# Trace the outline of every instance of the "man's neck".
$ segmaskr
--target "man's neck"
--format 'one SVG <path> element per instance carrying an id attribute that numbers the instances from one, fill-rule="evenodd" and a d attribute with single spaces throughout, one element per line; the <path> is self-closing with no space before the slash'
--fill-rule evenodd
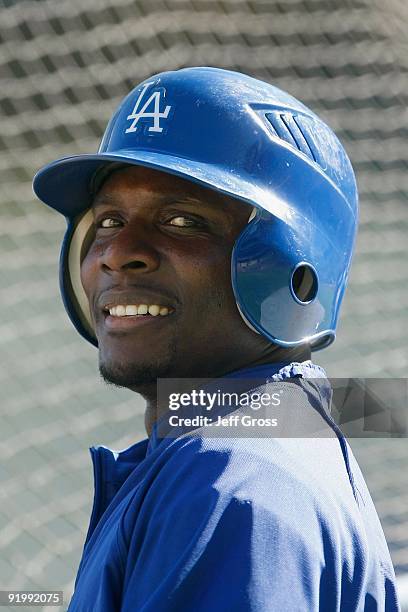
<path id="1" fill-rule="evenodd" d="M 308 346 L 300 346 L 292 349 L 288 349 L 280 347 L 275 347 L 272 353 L 270 352 L 255 359 L 245 359 L 239 360 L 232 366 L 225 365 L 224 369 L 219 371 L 214 378 L 218 378 L 239 370 L 256 367 L 269 364 L 301 362 L 311 359 L 311 352 Z M 145 421 L 145 428 L 148 436 L 150 437 L 154 425 L 160 417 L 168 411 L 168 404 L 160 405 L 157 396 L 157 383 L 144 389 L 137 390 L 146 399 Z M 196 378 L 202 377 L 199 373 Z"/>

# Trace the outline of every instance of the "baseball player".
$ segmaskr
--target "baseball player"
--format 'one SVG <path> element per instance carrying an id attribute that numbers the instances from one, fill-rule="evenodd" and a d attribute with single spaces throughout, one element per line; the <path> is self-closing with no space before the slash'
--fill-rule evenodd
<path id="1" fill-rule="evenodd" d="M 60 280 L 65 309 L 79 333 L 98 348 L 100 372 L 106 381 L 140 392 L 146 400 L 146 439 L 118 452 L 102 446 L 91 448 L 95 480 L 94 504 L 69 612 L 130 612 L 365 611 L 398 611 L 394 572 L 380 523 L 365 483 L 350 448 L 330 416 L 330 389 L 324 371 L 310 360 L 311 352 L 332 344 L 350 264 L 357 224 L 357 189 L 349 159 L 333 132 L 309 108 L 276 87 L 236 72 L 204 67 L 160 73 L 137 85 L 119 105 L 104 134 L 98 153 L 65 158 L 43 167 L 33 180 L 37 197 L 66 217 L 68 225 L 61 251 Z M 225 416 L 223 435 L 206 435 L 202 421 L 191 422 L 193 435 L 165 435 L 160 426 L 176 416 L 172 406 L 157 398 L 157 380 L 202 378 L 233 382 L 239 387 L 252 378 L 262 381 L 259 390 L 287 381 L 290 388 L 279 432 L 296 422 L 298 436 L 246 434 L 232 435 L 236 411 Z M 300 435 L 307 419 L 327 430 L 324 436 Z M 195 415 L 190 400 L 181 414 Z"/>

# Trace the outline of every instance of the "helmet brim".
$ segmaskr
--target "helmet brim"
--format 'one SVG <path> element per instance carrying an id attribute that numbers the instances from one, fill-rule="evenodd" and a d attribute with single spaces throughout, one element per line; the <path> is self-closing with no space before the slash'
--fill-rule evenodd
<path id="1" fill-rule="evenodd" d="M 109 162 L 115 162 L 146 167 L 169 173 L 239 199 L 253 206 L 261 207 L 289 224 L 294 213 L 285 201 L 273 196 L 273 192 L 261 188 L 255 184 L 249 175 L 241 176 L 236 173 L 228 172 L 226 168 L 150 151 L 138 150 L 134 151 L 120 150 L 121 151 L 99 154 L 85 154 L 63 158 L 50 163 L 38 171 L 33 180 L 33 192 L 46 204 L 65 216 L 71 219 L 82 213 L 91 206 L 93 177 L 97 171 Z"/>

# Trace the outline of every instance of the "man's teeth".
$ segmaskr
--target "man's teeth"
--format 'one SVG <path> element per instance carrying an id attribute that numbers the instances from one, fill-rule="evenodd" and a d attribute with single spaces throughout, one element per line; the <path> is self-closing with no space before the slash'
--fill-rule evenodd
<path id="1" fill-rule="evenodd" d="M 155 304 L 151 305 L 142 304 L 138 305 L 119 305 L 113 306 L 108 309 L 111 316 L 123 317 L 124 316 L 146 315 L 148 314 L 154 316 L 160 315 L 164 316 L 169 314 L 169 308 Z"/>

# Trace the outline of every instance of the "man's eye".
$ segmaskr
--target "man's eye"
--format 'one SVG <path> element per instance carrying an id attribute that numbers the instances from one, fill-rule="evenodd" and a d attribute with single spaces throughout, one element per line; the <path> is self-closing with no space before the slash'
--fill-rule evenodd
<path id="1" fill-rule="evenodd" d="M 97 225 L 102 228 L 109 228 L 116 227 L 118 226 L 120 222 L 116 219 L 111 217 L 107 217 L 100 220 Z"/>
<path id="2" fill-rule="evenodd" d="M 199 221 L 185 216 L 174 216 L 176 217 L 172 217 L 169 221 L 169 224 L 178 227 L 190 227 L 199 226 L 201 225 Z"/>

